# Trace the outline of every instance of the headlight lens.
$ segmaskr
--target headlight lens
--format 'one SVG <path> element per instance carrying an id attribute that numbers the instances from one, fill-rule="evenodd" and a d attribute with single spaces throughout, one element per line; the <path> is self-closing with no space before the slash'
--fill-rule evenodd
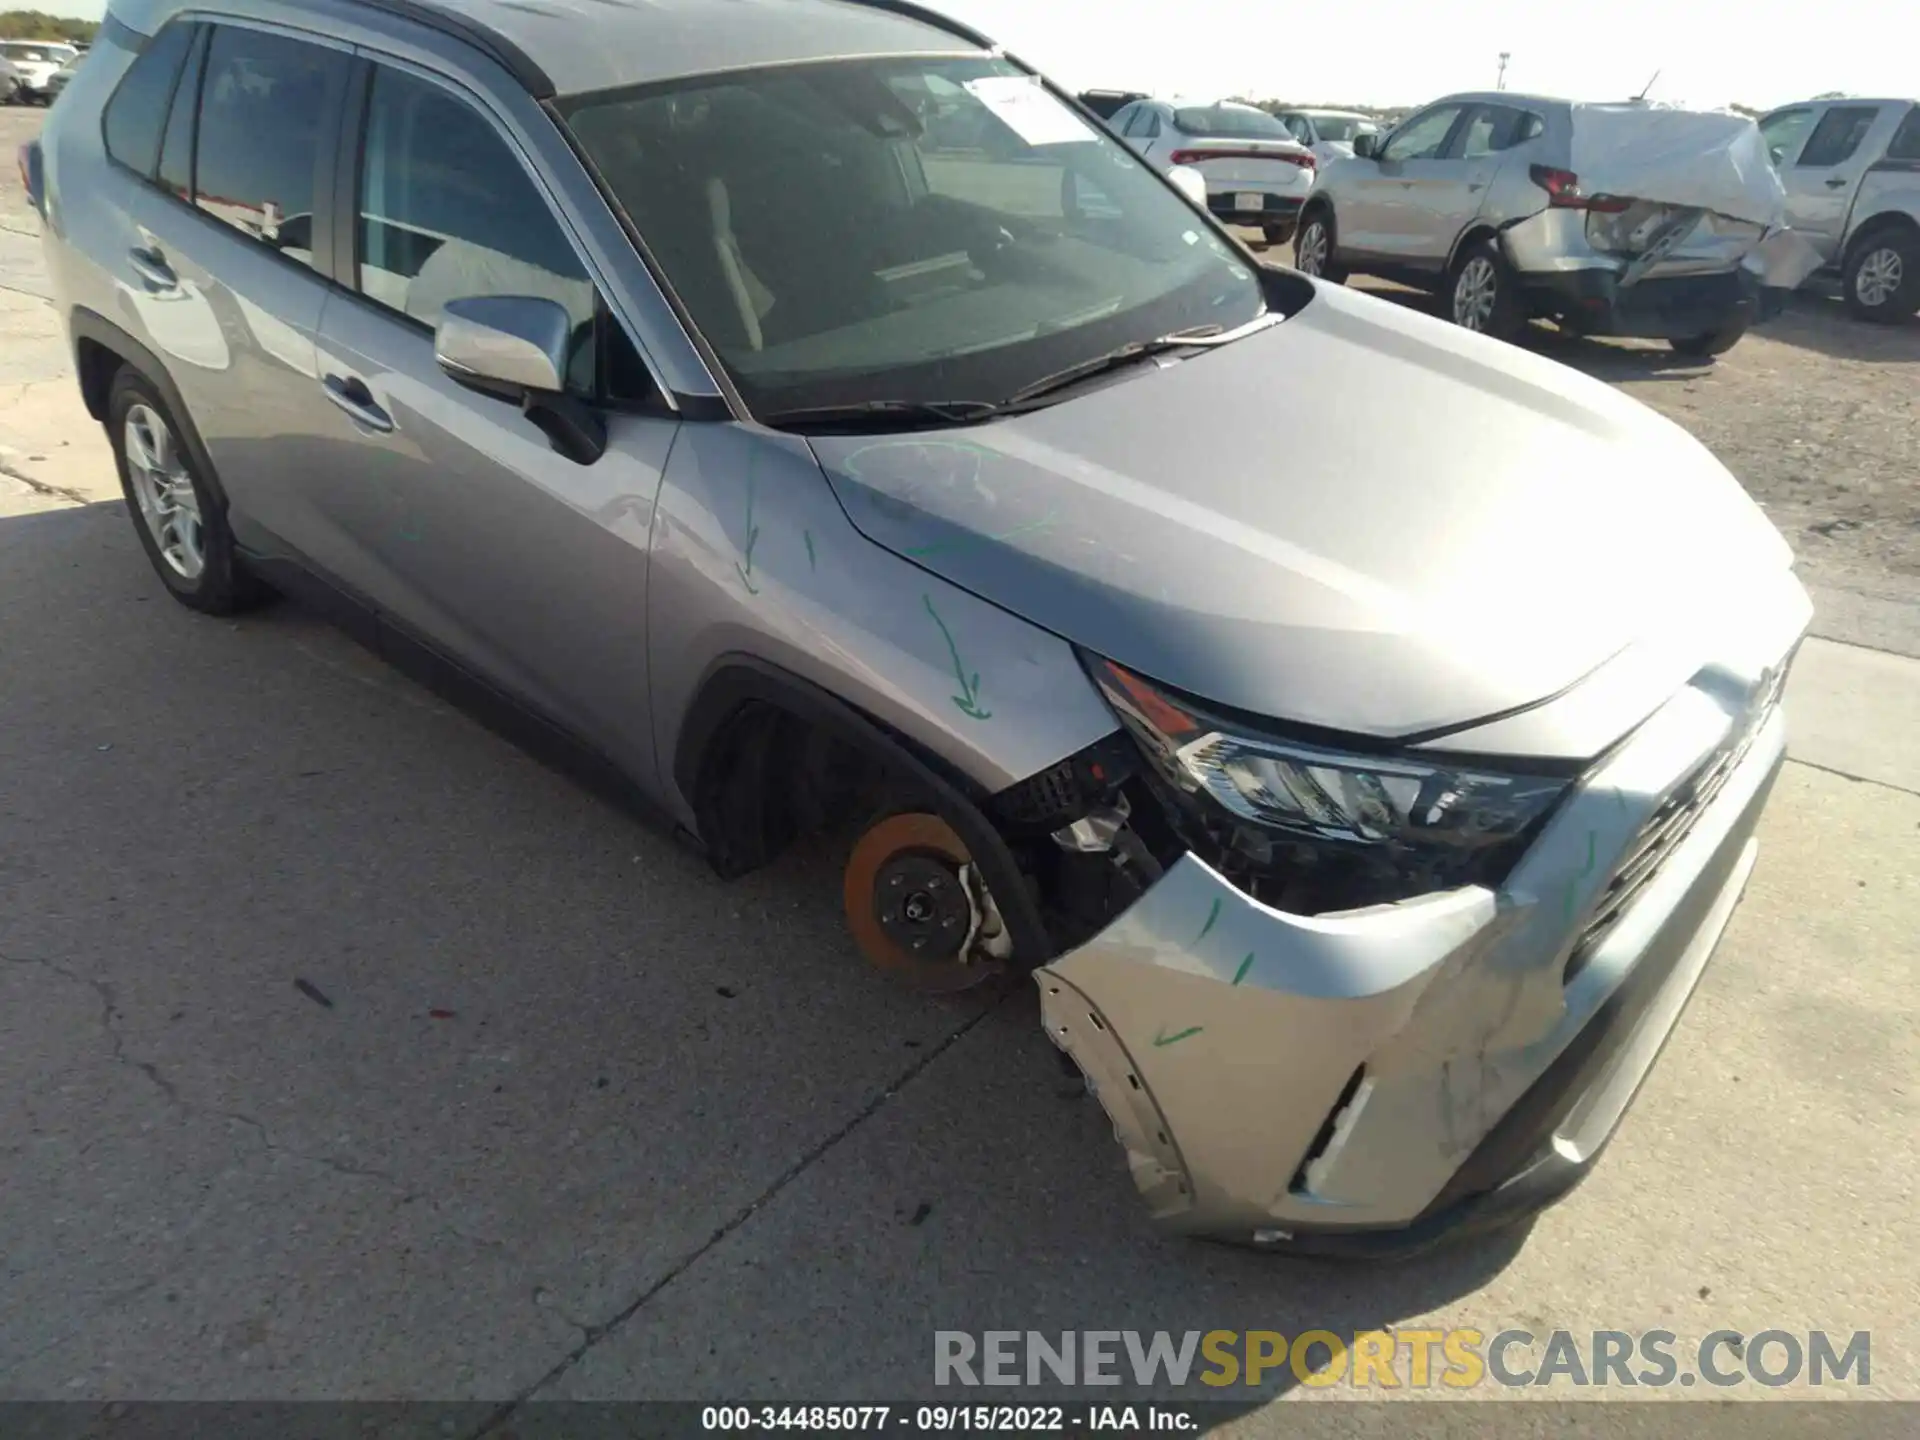
<path id="1" fill-rule="evenodd" d="M 1191 848 L 1207 847 L 1264 901 L 1306 913 L 1376 904 L 1468 884 L 1497 885 L 1568 785 L 1565 778 L 1465 766 L 1439 757 L 1356 753 L 1261 733 L 1244 723 L 1214 716 L 1111 662 L 1087 656 L 1089 671 L 1147 757 L 1183 841 Z"/>

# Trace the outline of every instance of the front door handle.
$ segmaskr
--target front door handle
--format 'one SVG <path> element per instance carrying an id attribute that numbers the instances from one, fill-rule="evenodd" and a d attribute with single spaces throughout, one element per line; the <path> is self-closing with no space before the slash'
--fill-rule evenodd
<path id="1" fill-rule="evenodd" d="M 1829 188 L 1837 189 L 1845 187 L 1849 182 L 1845 177 L 1840 177 L 1836 176 L 1828 179 L 1823 183 Z"/>
<path id="2" fill-rule="evenodd" d="M 128 250 L 128 258 L 130 265 L 150 292 L 158 293 L 178 289 L 178 278 L 168 265 L 157 247 L 137 247 Z"/>
<path id="3" fill-rule="evenodd" d="M 376 403 L 364 382 L 356 377 L 351 378 L 329 375 L 323 378 L 323 390 L 329 400 L 357 423 L 379 433 L 390 433 L 394 427 L 391 417 Z"/>

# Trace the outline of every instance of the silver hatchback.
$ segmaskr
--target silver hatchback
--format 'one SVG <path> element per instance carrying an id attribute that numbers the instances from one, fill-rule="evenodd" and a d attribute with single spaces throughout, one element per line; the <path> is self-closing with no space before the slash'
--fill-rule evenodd
<path id="1" fill-rule="evenodd" d="M 1785 750 L 1779 687 L 1810 612 L 1783 539 L 1704 448 L 1633 401 L 1542 359 L 1278 268 L 1268 268 L 1086 111 L 974 32 L 903 4 L 836 0 L 472 0 L 231 0 L 216 17 L 178 0 L 119 0 L 26 164 L 84 399 L 111 439 L 138 534 L 163 585 L 193 609 L 228 614 L 278 589 L 312 596 L 387 653 L 680 830 L 730 877 L 797 843 L 840 846 L 850 936 L 881 971 L 933 991 L 1031 974 L 1047 1034 L 1088 1076 L 1154 1214 L 1174 1229 L 1295 1250 L 1390 1254 L 1537 1209 L 1584 1175 L 1678 1018 L 1754 866 L 1756 823 Z"/>

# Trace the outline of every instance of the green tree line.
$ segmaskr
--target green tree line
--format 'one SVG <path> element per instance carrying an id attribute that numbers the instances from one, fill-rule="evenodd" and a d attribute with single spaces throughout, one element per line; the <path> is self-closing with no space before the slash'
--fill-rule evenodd
<path id="1" fill-rule="evenodd" d="M 0 11 L 0 39 L 43 40 L 59 40 L 90 45 L 99 27 L 98 22 L 57 16 L 31 10 Z"/>

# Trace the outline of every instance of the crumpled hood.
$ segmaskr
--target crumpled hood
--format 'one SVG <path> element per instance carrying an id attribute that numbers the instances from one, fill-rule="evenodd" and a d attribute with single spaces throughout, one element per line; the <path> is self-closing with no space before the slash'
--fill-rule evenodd
<path id="1" fill-rule="evenodd" d="M 1115 383 L 1044 410 L 972 427 L 889 437 L 818 437 L 811 443 L 853 523 L 870 539 L 1020 616 L 1166 684 L 1259 715 L 1384 738 L 1446 730 L 1533 704 L 1566 689 L 1640 637 L 1725 604 L 1741 578 L 1791 564 L 1786 543 L 1731 476 L 1698 441 L 1639 403 L 1554 362 L 1341 288 L 1317 285 L 1314 300 L 1280 325 L 1192 358 L 1122 373 Z"/>

